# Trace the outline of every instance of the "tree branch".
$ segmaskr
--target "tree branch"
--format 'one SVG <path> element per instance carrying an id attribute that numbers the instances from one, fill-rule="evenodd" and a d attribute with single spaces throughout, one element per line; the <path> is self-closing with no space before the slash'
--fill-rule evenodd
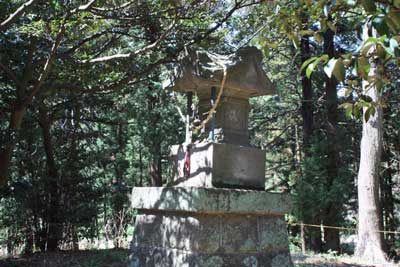
<path id="1" fill-rule="evenodd" d="M 118 59 L 125 59 L 134 57 L 140 54 L 146 53 L 148 51 L 156 47 L 162 41 L 163 41 L 170 31 L 172 30 L 176 23 L 176 19 L 169 27 L 166 31 L 164 31 L 162 35 L 154 42 L 142 48 L 130 53 L 123 54 L 119 54 L 108 56 L 103 57 L 80 61 L 80 63 L 84 64 L 89 63 L 95 63 L 106 62 Z"/>
<path id="2" fill-rule="evenodd" d="M 15 12 L 10 15 L 9 16 L 7 19 L 0 23 L 0 31 L 4 31 L 16 20 L 24 13 L 30 9 L 38 0 L 29 0 L 29 1 L 21 5 Z"/>
<path id="3" fill-rule="evenodd" d="M 64 35 L 65 29 L 64 21 L 59 30 L 49 56 L 45 64 L 42 72 L 39 77 L 34 86 L 27 97 L 25 98 L 23 102 L 23 106 L 27 106 L 31 103 L 33 98 L 39 91 L 50 71 L 53 62 L 56 57 L 56 51 L 61 42 L 62 39 Z"/>

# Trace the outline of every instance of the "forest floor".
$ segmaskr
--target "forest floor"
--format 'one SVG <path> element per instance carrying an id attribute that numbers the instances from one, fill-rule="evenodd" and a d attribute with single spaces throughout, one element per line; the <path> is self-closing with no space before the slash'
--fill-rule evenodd
<path id="1" fill-rule="evenodd" d="M 90 250 L 74 252 L 39 253 L 30 256 L 26 256 L 7 258 L 0 258 L 0 267 L 127 267 L 127 262 L 128 250 L 119 250 L 111 249 L 109 250 Z M 295 267 L 385 267 L 400 266 L 398 265 L 389 265 L 385 266 L 381 265 L 377 265 L 363 264 L 356 261 L 350 257 L 342 257 L 330 255 L 307 255 L 295 254 L 292 256 Z"/>

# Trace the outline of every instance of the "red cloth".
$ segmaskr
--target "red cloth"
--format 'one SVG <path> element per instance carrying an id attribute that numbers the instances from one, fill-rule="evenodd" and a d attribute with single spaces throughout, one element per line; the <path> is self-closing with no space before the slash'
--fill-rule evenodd
<path id="1" fill-rule="evenodd" d="M 183 168 L 184 177 L 188 178 L 190 175 L 190 146 L 187 146 L 187 147 L 185 155 L 184 170 Z"/>

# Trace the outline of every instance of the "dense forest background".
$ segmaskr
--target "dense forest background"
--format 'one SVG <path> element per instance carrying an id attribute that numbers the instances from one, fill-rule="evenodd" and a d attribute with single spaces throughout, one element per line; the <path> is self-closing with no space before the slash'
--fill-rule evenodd
<path id="1" fill-rule="evenodd" d="M 129 192 L 133 186 L 160 186 L 167 183 L 172 175 L 168 158 L 170 145 L 184 142 L 185 127 L 177 111 L 177 106 L 185 111 L 185 97 L 165 90 L 163 85 L 171 76 L 178 58 L 188 47 L 227 55 L 248 44 L 263 50 L 266 72 L 277 88 L 277 95 L 253 99 L 250 120 L 251 144 L 266 150 L 266 190 L 292 193 L 296 207 L 288 219 L 292 248 L 322 251 L 352 252 L 354 248 L 344 245 L 347 237 L 355 234 L 358 223 L 357 191 L 362 130 L 363 124 L 382 118 L 382 148 L 377 167 L 379 229 L 389 231 L 382 234 L 384 252 L 394 258 L 399 248 L 400 212 L 400 127 L 399 59 L 400 1 L 290 0 L 278 1 L 164 1 L 160 0 L 138 1 L 12 0 L 0 2 L 0 184 L 0 245 L 6 253 L 28 253 L 61 249 L 78 249 L 81 241 L 111 240 L 115 247 L 127 246 L 134 213 L 129 207 Z M 321 225 L 350 228 L 346 230 L 315 226 Z M 381 98 L 375 99 L 368 91 L 376 90 Z"/>

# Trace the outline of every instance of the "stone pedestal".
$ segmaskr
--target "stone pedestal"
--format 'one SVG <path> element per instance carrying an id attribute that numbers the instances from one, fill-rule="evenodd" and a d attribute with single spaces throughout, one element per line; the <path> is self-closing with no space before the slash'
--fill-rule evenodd
<path id="1" fill-rule="evenodd" d="M 136 219 L 134 237 L 132 243 L 129 267 L 257 267 L 292 267 L 289 251 L 287 232 L 284 216 L 290 209 L 290 201 L 287 195 L 248 190 L 232 189 L 201 188 L 179 187 L 148 187 L 146 188 L 134 188 L 132 196 L 132 206 L 140 212 Z"/>
<path id="2" fill-rule="evenodd" d="M 259 149 L 245 146 L 241 146 L 229 144 L 209 143 L 201 143 L 192 145 L 191 150 L 191 168 L 189 177 L 185 177 L 183 172 L 185 160 L 185 149 L 183 145 L 177 145 L 172 148 L 171 153 L 174 173 L 172 185 L 177 186 L 207 187 L 249 189 L 256 189 L 263 190 L 265 185 L 265 152 Z"/>

